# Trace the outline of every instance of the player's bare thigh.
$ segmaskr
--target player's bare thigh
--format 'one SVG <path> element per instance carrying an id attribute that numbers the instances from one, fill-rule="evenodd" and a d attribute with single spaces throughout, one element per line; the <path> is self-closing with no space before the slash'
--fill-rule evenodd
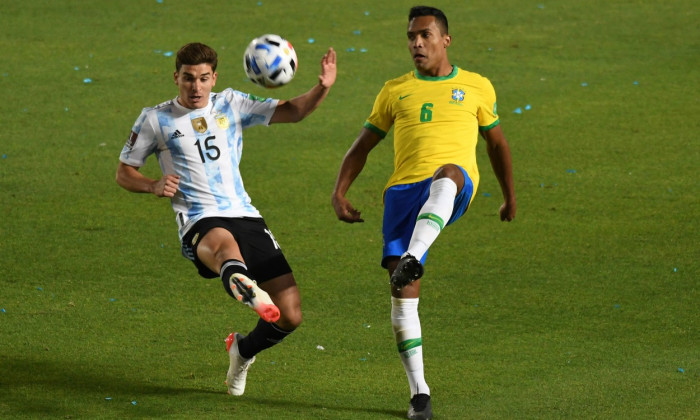
<path id="1" fill-rule="evenodd" d="M 245 263 L 241 254 L 238 244 L 231 233 L 224 228 L 216 227 L 208 231 L 200 241 L 197 247 L 197 256 L 201 262 L 205 264 L 209 269 L 216 273 L 219 273 L 224 262 L 231 259 L 236 259 Z"/>

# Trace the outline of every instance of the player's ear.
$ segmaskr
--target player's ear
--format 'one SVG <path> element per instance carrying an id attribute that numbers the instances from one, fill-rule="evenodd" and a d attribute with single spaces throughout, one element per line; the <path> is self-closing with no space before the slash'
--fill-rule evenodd
<path id="1" fill-rule="evenodd" d="M 449 34 L 444 37 L 444 48 L 447 48 L 451 43 L 451 34 L 450 36 Z"/>
<path id="2" fill-rule="evenodd" d="M 173 75 L 174 78 L 174 82 L 177 86 L 178 84 L 178 73 L 176 70 Z"/>
<path id="3" fill-rule="evenodd" d="M 215 86 L 218 75 L 218 73 L 216 72 L 214 72 L 212 78 L 212 86 Z"/>

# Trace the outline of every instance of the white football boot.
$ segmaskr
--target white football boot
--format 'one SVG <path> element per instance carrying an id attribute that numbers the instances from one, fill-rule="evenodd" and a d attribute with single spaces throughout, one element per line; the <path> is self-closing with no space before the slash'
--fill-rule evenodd
<path id="1" fill-rule="evenodd" d="M 230 359 L 230 365 L 227 374 L 226 384 L 227 384 L 229 395 L 239 396 L 243 394 L 245 390 L 247 374 L 249 368 L 255 360 L 255 356 L 249 359 L 245 359 L 240 356 L 238 349 L 238 342 L 241 337 L 239 333 L 231 333 L 225 340 Z"/>

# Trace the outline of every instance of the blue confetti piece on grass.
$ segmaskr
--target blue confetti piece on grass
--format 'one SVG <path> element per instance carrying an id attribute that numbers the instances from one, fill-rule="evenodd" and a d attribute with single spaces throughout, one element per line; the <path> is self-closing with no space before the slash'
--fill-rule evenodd
<path id="1" fill-rule="evenodd" d="M 88 84 L 92 83 L 93 80 L 90 78 L 85 78 L 84 80 L 83 78 L 83 83 Z"/>
<path id="2" fill-rule="evenodd" d="M 513 112 L 517 114 L 522 114 L 523 112 L 521 108 L 519 107 L 517 108 L 513 111 Z"/>
<path id="3" fill-rule="evenodd" d="M 2 313 L 6 313 L 6 312 L 5 308 L 1 308 L 3 309 L 0 309 L 1 314 Z"/>
<path id="4" fill-rule="evenodd" d="M 365 11 L 364 14 L 365 16 L 369 16 L 370 14 L 370 12 L 369 11 Z"/>
<path id="5" fill-rule="evenodd" d="M 5 155 L 4 153 L 2 156 L 2 159 L 6 159 L 7 157 L 6 153 Z"/>
<path id="6" fill-rule="evenodd" d="M 366 53 L 368 50 L 365 48 L 361 48 L 360 51 L 362 53 Z"/>
<path id="7" fill-rule="evenodd" d="M 634 81 L 633 84 L 634 85 L 639 85 L 639 82 L 638 81 Z"/>
<path id="8" fill-rule="evenodd" d="M 482 196 L 487 197 L 491 197 L 491 194 L 487 192 L 486 192 L 482 194 L 484 195 Z"/>
<path id="9" fill-rule="evenodd" d="M 588 85 L 588 83 L 586 82 L 582 82 L 581 85 L 583 87 L 587 87 Z"/>
<path id="10" fill-rule="evenodd" d="M 576 172 L 576 170 L 574 169 L 567 169 L 566 172 L 568 173 L 575 174 Z"/>
<path id="11" fill-rule="evenodd" d="M 353 33 L 355 35 L 361 35 L 361 30 L 354 30 Z"/>
<path id="12" fill-rule="evenodd" d="M 315 41 L 315 39 L 313 38 L 309 38 L 308 41 L 309 44 L 313 44 Z"/>
<path id="13" fill-rule="evenodd" d="M 135 406 L 136 404 L 137 406 L 137 402 L 138 401 L 135 400 L 131 401 L 131 404 Z"/>
<path id="14" fill-rule="evenodd" d="M 355 50 L 355 48 L 354 47 L 350 47 L 345 50 L 348 52 L 354 52 Z"/>
<path id="15" fill-rule="evenodd" d="M 679 367 L 678 370 L 678 372 L 683 373 L 685 373 L 685 370 L 681 367 Z"/>
<path id="16" fill-rule="evenodd" d="M 168 52 L 164 52 L 163 54 L 165 57 L 169 57 L 173 56 L 173 52 L 171 51 L 166 51 Z"/>
<path id="17" fill-rule="evenodd" d="M 105 397 L 106 402 L 107 401 L 111 401 L 112 399 L 112 397 Z"/>
<path id="18" fill-rule="evenodd" d="M 527 104 L 524 109 L 527 111 L 527 110 L 531 110 L 531 108 L 532 108 L 530 104 Z"/>

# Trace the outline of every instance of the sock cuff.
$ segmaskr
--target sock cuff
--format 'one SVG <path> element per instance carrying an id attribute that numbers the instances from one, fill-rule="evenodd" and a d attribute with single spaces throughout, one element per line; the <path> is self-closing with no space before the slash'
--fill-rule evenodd
<path id="1" fill-rule="evenodd" d="M 450 190 L 454 191 L 454 195 L 456 195 L 457 188 L 457 184 L 450 178 L 441 178 L 431 182 L 431 193 L 433 189 L 438 189 L 442 191 L 450 191 Z"/>
<path id="2" fill-rule="evenodd" d="M 401 353 L 408 351 L 417 347 L 423 346 L 422 345 L 422 337 L 418 337 L 416 338 L 408 339 L 401 342 L 397 344 L 398 352 Z"/>
<path id="3" fill-rule="evenodd" d="M 443 219 L 444 218 L 442 218 L 436 214 L 432 213 L 423 213 L 418 216 L 416 221 L 426 219 L 435 223 L 438 225 L 440 232 L 444 227 L 445 223 Z"/>
<path id="4" fill-rule="evenodd" d="M 417 307 L 419 302 L 419 298 L 398 298 L 393 296 L 392 295 L 391 300 L 392 307 L 400 307 L 402 308 Z"/>
<path id="5" fill-rule="evenodd" d="M 247 266 L 242 261 L 235 259 L 231 259 L 226 261 L 222 264 L 220 271 L 220 276 L 223 280 L 224 275 L 224 271 L 230 267 L 241 267 L 244 272 L 243 274 L 247 273 Z"/>

